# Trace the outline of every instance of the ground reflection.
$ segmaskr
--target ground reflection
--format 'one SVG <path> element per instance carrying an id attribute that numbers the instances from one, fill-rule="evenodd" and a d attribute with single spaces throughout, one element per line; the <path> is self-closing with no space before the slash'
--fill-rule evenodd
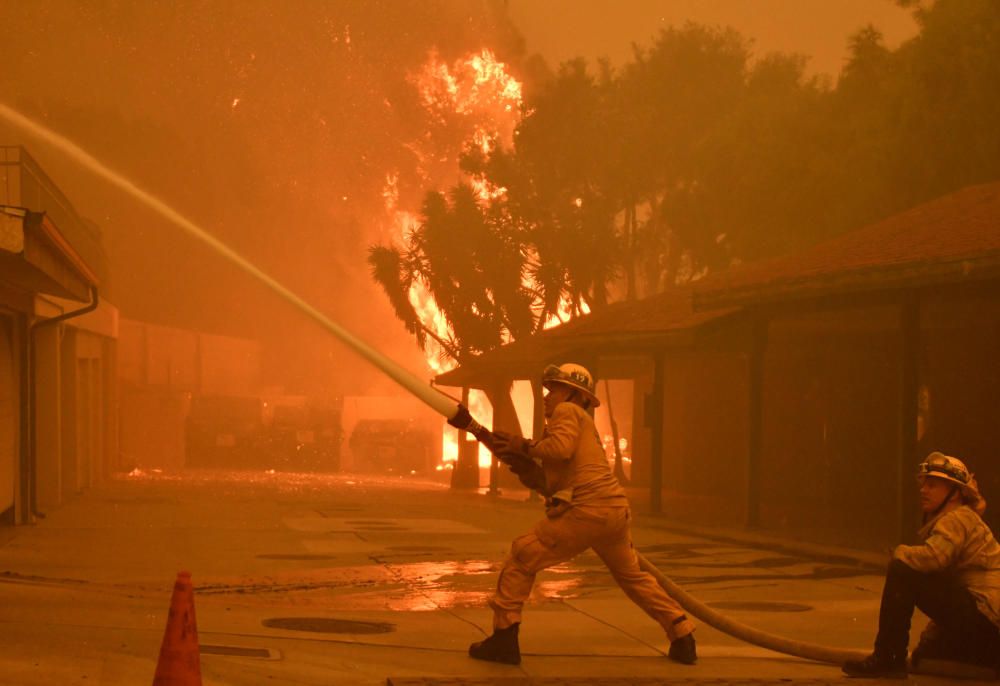
<path id="1" fill-rule="evenodd" d="M 461 607 L 484 607 L 492 589 L 491 583 L 488 590 L 478 590 L 487 586 L 482 579 L 472 578 L 488 574 L 493 575 L 499 574 L 499 565 L 481 560 L 471 561 L 432 561 L 407 564 L 393 564 L 387 566 L 405 589 L 387 594 L 367 593 L 352 596 L 352 601 L 362 600 L 363 595 L 369 601 L 376 601 L 380 596 L 384 601 L 384 608 L 396 611 L 428 611 Z M 580 572 L 566 565 L 561 565 L 542 574 L 535 585 L 529 603 L 536 603 L 578 597 L 581 584 L 580 576 L 563 579 L 547 579 L 542 577 Z"/>

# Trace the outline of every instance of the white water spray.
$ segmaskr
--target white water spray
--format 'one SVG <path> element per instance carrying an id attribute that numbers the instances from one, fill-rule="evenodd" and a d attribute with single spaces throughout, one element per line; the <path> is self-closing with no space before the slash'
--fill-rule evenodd
<path id="1" fill-rule="evenodd" d="M 236 265 L 311 318 L 426 404 L 447 419 L 453 419 L 460 410 L 455 401 L 436 391 L 414 375 L 330 319 L 307 302 L 231 248 L 155 196 L 108 167 L 71 141 L 0 102 L 0 117 L 19 129 L 39 139 L 63 153 L 86 169 L 118 187 L 204 244 L 228 261 Z"/>

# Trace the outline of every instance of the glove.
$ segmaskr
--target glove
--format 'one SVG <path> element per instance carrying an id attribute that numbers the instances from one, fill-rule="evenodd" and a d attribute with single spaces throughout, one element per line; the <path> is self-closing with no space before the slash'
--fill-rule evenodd
<path id="1" fill-rule="evenodd" d="M 526 455 L 530 446 L 530 442 L 523 437 L 513 435 L 507 432 L 499 431 L 493 433 L 493 450 L 497 455 L 512 454 L 510 453 Z"/>

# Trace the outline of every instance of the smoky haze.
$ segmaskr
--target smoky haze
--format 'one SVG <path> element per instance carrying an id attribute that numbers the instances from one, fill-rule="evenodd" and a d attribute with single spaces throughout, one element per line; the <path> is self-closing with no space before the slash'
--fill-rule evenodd
<path id="1" fill-rule="evenodd" d="M 371 280 L 365 258 L 370 244 L 395 238 L 382 198 L 387 174 L 397 173 L 400 202 L 417 207 L 425 184 L 437 181 L 420 177 L 414 143 L 427 135 L 429 113 L 422 108 L 411 78 L 433 52 L 446 61 L 488 45 L 499 54 L 516 54 L 518 43 L 496 2 L 350 2 L 77 3 L 61 2 L 7 3 L 0 9 L 0 22 L 9 29 L 0 48 L 0 89 L 8 103 L 68 137 L 223 240 L 351 330 L 422 375 L 427 374 L 422 357 Z M 111 265 L 110 298 L 126 317 L 187 328 L 258 338 L 266 345 L 265 375 L 296 390 L 381 391 L 392 387 L 308 321 L 161 219 L 34 141 L 0 128 L 4 141 L 25 144 L 81 212 L 102 227 Z"/>
<path id="2" fill-rule="evenodd" d="M 4 100 L 70 138 L 225 241 L 341 323 L 418 373 L 427 375 L 424 359 L 371 279 L 365 259 L 369 245 L 401 239 L 383 204 L 387 175 L 397 174 L 400 207 L 418 208 L 424 191 L 451 185 L 462 138 L 423 107 L 411 77 L 436 53 L 444 64 L 487 46 L 508 63 L 523 63 L 525 44 L 553 64 L 573 56 L 627 58 L 632 42 L 644 43 L 667 23 L 730 23 L 755 39 L 760 50 L 794 50 L 817 55 L 815 68 L 830 71 L 842 60 L 848 31 L 874 20 L 885 26 L 890 40 L 913 30 L 912 17 L 893 3 L 757 3 L 633 2 L 609 12 L 605 3 L 393 0 L 380 2 L 165 2 L 96 4 L 43 0 L 0 5 L 0 22 L 9 29 L 0 45 L 0 87 Z M 110 298 L 128 318 L 261 339 L 267 348 L 268 377 L 297 390 L 383 392 L 393 386 L 259 286 L 152 214 L 37 143 L 0 128 L 4 142 L 23 142 L 83 214 L 102 226 L 111 264 Z"/>
<path id="3" fill-rule="evenodd" d="M 699 0 L 652 0 L 615 3 L 612 12 L 607 0 L 509 0 L 510 17 L 523 35 L 529 50 L 543 54 L 551 62 L 556 63 L 582 56 L 592 59 L 607 58 L 617 68 L 634 56 L 633 44 L 647 45 L 660 30 L 690 22 L 713 26 L 730 26 L 753 40 L 754 52 L 758 57 L 769 52 L 796 53 L 808 56 L 808 72 L 836 76 L 845 65 L 848 36 L 869 23 L 882 32 L 888 45 L 894 47 L 915 34 L 918 27 L 911 12 L 893 0 Z M 552 26 L 560 26 L 563 30 L 555 31 Z"/>

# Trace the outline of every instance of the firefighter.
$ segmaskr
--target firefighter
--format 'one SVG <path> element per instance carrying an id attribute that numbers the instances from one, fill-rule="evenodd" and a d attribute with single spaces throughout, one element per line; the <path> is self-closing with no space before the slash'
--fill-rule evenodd
<path id="1" fill-rule="evenodd" d="M 893 552 L 882 595 L 877 635 L 873 653 L 864 659 L 844 663 L 843 672 L 852 677 L 906 678 L 908 669 L 906 660 L 911 618 L 916 607 L 931 619 L 911 657 L 912 666 L 917 667 L 921 659 L 929 657 L 958 660 L 997 668 L 1000 664 L 1000 547 L 982 516 L 986 506 L 975 479 L 961 460 L 934 451 L 919 467 L 920 500 L 924 523 L 919 533 L 922 544 L 897 546 Z"/>
<path id="2" fill-rule="evenodd" d="M 530 532 L 515 539 L 498 578 L 496 590 L 489 603 L 494 612 L 492 636 L 471 645 L 468 652 L 473 658 L 511 664 L 520 664 L 518 636 L 524 602 L 529 597 L 537 572 L 571 559 L 591 547 L 598 554 L 627 596 L 662 626 L 671 642 L 668 657 L 683 664 L 694 664 L 697 660 L 693 623 L 657 583 L 652 575 L 640 570 L 630 533 L 631 515 L 625 492 L 611 471 L 590 411 L 598 406 L 593 377 L 582 365 L 570 364 L 546 367 L 543 376 L 546 428 L 542 438 L 536 441 L 497 432 L 495 449 L 498 454 L 516 454 L 540 461 L 545 483 L 546 515 Z"/>

